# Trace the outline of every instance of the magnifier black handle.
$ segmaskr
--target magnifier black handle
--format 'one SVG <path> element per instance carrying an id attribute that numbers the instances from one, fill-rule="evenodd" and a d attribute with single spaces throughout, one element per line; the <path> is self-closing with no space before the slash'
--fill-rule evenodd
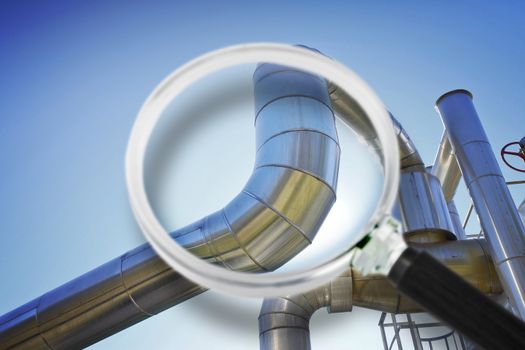
<path id="1" fill-rule="evenodd" d="M 397 289 L 434 315 L 485 349 L 525 349 L 525 324 L 519 319 L 482 293 L 427 253 L 408 247 L 394 265 L 389 273 L 388 277 Z"/>

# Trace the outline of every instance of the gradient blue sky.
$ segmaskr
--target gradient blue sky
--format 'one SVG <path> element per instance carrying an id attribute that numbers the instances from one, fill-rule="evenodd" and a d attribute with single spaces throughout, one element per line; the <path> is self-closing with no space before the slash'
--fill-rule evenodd
<path id="1" fill-rule="evenodd" d="M 0 6 L 0 249 L 0 313 L 7 311 L 144 242 L 129 210 L 124 180 L 123 161 L 128 136 L 137 112 L 147 95 L 164 76 L 186 61 L 204 52 L 230 44 L 259 41 L 300 43 L 315 47 L 352 68 L 370 84 L 411 135 L 426 162 L 432 163 L 443 127 L 434 109 L 434 100 L 443 93 L 454 88 L 466 88 L 473 92 L 477 109 L 494 149 L 525 136 L 525 5 L 519 1 L 491 2 L 471 1 L 408 2 L 393 5 L 388 2 L 342 1 L 260 2 L 140 1 L 1 1 Z M 248 315 L 222 311 L 234 304 L 250 303 L 210 293 L 194 302 L 178 306 L 96 345 L 94 349 L 201 348 L 221 333 L 226 342 L 214 344 L 217 349 L 247 348 L 234 339 L 240 324 L 253 322 Z M 321 350 L 330 342 L 334 349 L 363 349 L 369 338 L 378 336 L 377 315 L 358 311 L 345 315 L 316 315 L 312 321 L 313 347 Z M 459 193 L 458 207 L 463 214 L 468 206 L 466 194 Z M 518 174 L 503 167 L 503 172 L 508 180 L 524 179 Z M 520 202 L 525 191 L 513 191 Z M 349 334 L 362 334 L 355 343 Z"/>

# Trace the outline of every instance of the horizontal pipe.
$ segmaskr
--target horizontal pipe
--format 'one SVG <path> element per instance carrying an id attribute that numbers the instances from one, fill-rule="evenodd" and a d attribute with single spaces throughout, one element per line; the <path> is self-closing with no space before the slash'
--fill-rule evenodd
<path id="1" fill-rule="evenodd" d="M 336 311 L 351 311 L 352 305 L 385 312 L 396 313 L 421 312 L 421 308 L 413 302 L 405 297 L 401 296 L 385 276 L 376 275 L 362 276 L 353 269 L 340 278 L 345 279 L 344 288 L 337 290 L 337 297 L 334 292 L 334 285 L 325 285 L 314 290 L 300 295 L 265 300 L 261 309 L 259 320 L 259 334 L 261 350 L 293 349 L 302 350 L 311 350 L 309 325 L 309 321 L 314 312 L 320 308 L 335 304 L 344 304 L 345 308 Z M 484 293 L 490 295 L 499 295 L 502 291 L 484 240 L 449 241 L 435 238 L 435 233 L 421 231 L 416 241 L 429 243 L 417 243 L 409 242 L 410 246 L 426 251 Z M 329 312 L 335 311 L 329 308 Z"/>
<path id="2" fill-rule="evenodd" d="M 491 296 L 496 296 L 503 292 L 485 241 L 474 239 L 459 241 L 444 241 L 436 243 L 409 243 L 409 245 L 427 252 L 484 293 Z M 354 273 L 353 284 L 353 305 L 391 313 L 404 313 L 425 311 L 407 298 L 399 294 L 385 276 L 360 276 Z"/>

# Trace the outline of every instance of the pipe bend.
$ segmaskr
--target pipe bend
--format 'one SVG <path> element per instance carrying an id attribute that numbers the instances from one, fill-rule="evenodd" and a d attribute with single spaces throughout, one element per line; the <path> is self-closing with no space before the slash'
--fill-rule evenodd
<path id="1" fill-rule="evenodd" d="M 255 106 L 256 118 L 256 160 L 253 172 L 241 193 L 222 209 L 199 221 L 173 233 L 174 238 L 198 256 L 229 268 L 244 271 L 269 271 L 278 268 L 310 244 L 335 201 L 336 187 L 340 153 L 334 117 L 325 80 L 313 75 L 281 66 L 262 64 L 264 76 L 254 75 Z"/>
<path id="2" fill-rule="evenodd" d="M 378 154 L 382 154 L 380 144 L 376 133 L 373 127 L 362 108 L 350 96 L 333 84 L 329 84 L 329 88 L 331 104 L 333 109 L 336 114 L 341 116 L 353 129 L 371 145 L 375 148 Z M 391 114 L 390 114 L 397 137 L 400 157 L 400 167 L 402 172 L 412 171 L 425 172 L 425 165 L 412 140 L 397 119 Z"/>
<path id="3" fill-rule="evenodd" d="M 256 104 L 256 162 L 253 173 L 243 190 L 224 208 L 194 223 L 172 233 L 172 237 L 197 256 L 232 269 L 247 271 L 273 270 L 293 257 L 311 242 L 335 201 L 335 196 L 340 154 L 334 116 L 331 108 L 326 81 L 316 76 L 284 67 L 266 65 L 263 71 L 269 74 L 262 79 L 253 79 Z M 15 347 L 22 349 L 57 349 L 85 347 L 205 290 L 185 279 L 159 259 L 149 245 L 144 245 L 95 269 L 15 310 L 0 317 L 0 350 Z"/>
<path id="4" fill-rule="evenodd" d="M 309 323 L 311 316 L 318 310 L 324 307 L 328 308 L 329 312 L 341 312 L 350 311 L 352 307 L 352 277 L 350 270 L 334 280 L 311 291 L 298 295 L 272 299 L 264 299 L 259 316 L 259 329 L 260 349 L 293 349 L 310 350 Z"/>

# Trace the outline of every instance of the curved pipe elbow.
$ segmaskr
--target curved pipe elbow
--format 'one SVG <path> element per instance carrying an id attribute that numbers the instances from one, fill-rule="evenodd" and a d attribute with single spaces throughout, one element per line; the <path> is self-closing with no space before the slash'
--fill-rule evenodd
<path id="1" fill-rule="evenodd" d="M 326 81 L 312 75 L 282 67 L 262 64 L 254 75 L 256 106 L 256 161 L 253 173 L 243 190 L 224 208 L 192 224 L 172 233 L 172 237 L 197 256 L 232 269 L 247 271 L 273 270 L 292 258 L 310 243 L 334 203 L 340 154 L 334 116 L 331 108 Z M 160 260 L 149 245 L 143 245 L 1 317 L 0 322 L 0 350 L 15 347 L 22 349 L 60 349 L 85 347 L 205 290 L 185 279 Z"/>
<path id="2" fill-rule="evenodd" d="M 299 295 L 272 299 L 265 299 L 263 303 L 259 317 L 259 336 L 261 349 L 311 349 L 309 331 L 309 322 L 312 315 L 318 310 L 324 307 L 328 308 L 329 312 L 344 312 L 351 311 L 352 307 L 352 278 L 350 270 L 332 281 L 313 290 Z"/>
<path id="3" fill-rule="evenodd" d="M 342 116 L 359 135 L 364 138 L 367 143 L 371 145 L 381 154 L 381 147 L 376 133 L 365 113 L 361 108 L 350 96 L 333 84 L 330 84 L 329 90 L 332 107 L 335 113 Z M 400 165 L 401 171 L 425 171 L 424 163 L 408 134 L 394 116 L 390 114 L 393 123 L 397 138 L 400 156 Z"/>
<path id="4" fill-rule="evenodd" d="M 254 73 L 256 145 L 256 160 L 253 173 L 241 193 L 224 208 L 197 222 L 173 233 L 175 239 L 195 254 L 231 269 L 246 271 L 269 271 L 281 266 L 311 243 L 336 199 L 336 188 L 340 153 L 334 115 L 331 108 L 326 81 L 311 74 L 272 64 L 260 64 Z"/>

